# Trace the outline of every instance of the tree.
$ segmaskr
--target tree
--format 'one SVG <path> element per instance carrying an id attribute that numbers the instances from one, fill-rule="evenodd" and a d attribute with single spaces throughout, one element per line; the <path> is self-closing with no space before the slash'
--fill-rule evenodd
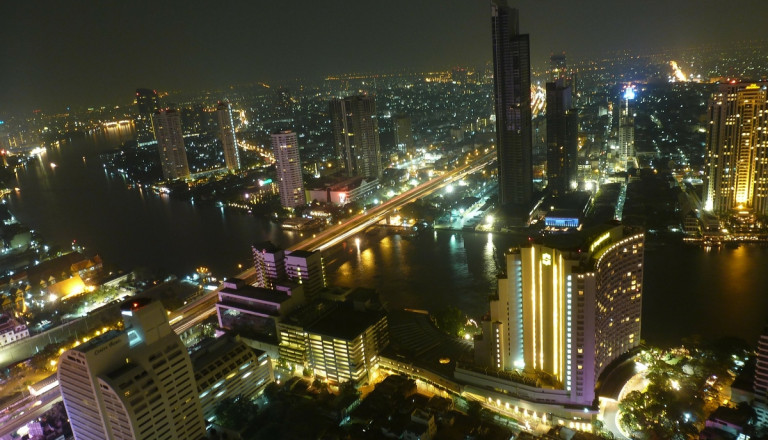
<path id="1" fill-rule="evenodd" d="M 454 306 L 450 305 L 445 307 L 434 314 L 435 325 L 440 329 L 452 336 L 459 336 L 460 332 L 466 322 L 466 316 L 461 310 Z"/>
<path id="2" fill-rule="evenodd" d="M 226 398 L 219 402 L 215 409 L 215 415 L 218 424 L 227 428 L 236 429 L 246 426 L 256 417 L 258 410 L 258 405 L 240 395 L 233 398 Z"/>

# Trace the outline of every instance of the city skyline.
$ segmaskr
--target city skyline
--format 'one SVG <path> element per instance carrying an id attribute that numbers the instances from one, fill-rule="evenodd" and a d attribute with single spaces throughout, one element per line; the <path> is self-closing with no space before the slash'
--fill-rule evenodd
<path id="1" fill-rule="evenodd" d="M 347 72 L 391 72 L 443 68 L 453 65 L 481 65 L 490 62 L 489 1 L 451 1 L 364 3 L 341 1 L 330 4 L 223 4 L 215 15 L 201 4 L 166 3 L 150 7 L 98 4 L 65 5 L 54 2 L 6 5 L 1 25 L 3 40 L 11 43 L 0 48 L 0 54 L 9 67 L 0 76 L 0 114 L 42 108 L 63 110 L 68 106 L 96 106 L 127 101 L 137 86 L 168 90 L 226 87 L 233 84 L 301 78 L 318 79 L 325 75 Z M 680 1 L 672 3 L 655 0 L 644 3 L 644 10 L 660 11 L 656 14 L 643 14 L 606 0 L 590 0 L 589 6 L 557 0 L 544 5 L 530 0 L 510 2 L 522 14 L 521 33 L 531 33 L 532 66 L 540 66 L 553 53 L 566 52 L 571 59 L 612 50 L 645 50 L 767 38 L 768 31 L 758 23 L 768 12 L 768 4 L 754 0 L 725 11 L 713 2 Z M 278 21 L 266 17 L 287 16 L 308 33 L 277 32 Z M 289 53 L 293 56 L 277 66 L 267 60 Z M 161 53 L 150 49 L 160 35 L 166 48 Z M 78 32 L 66 32 L 65 24 L 75 24 Z M 334 28 L 343 28 L 346 32 L 328 32 Z M 398 31 L 393 31 L 390 23 L 398 23 Z M 311 41 L 303 36 L 312 33 Z"/>

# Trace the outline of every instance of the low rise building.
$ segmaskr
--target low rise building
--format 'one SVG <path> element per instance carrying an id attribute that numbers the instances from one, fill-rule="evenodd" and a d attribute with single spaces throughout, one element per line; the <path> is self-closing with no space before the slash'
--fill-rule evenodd
<path id="1" fill-rule="evenodd" d="M 4 314 L 0 316 L 0 347 L 10 344 L 22 339 L 29 337 L 30 335 L 28 328 L 22 321 L 9 315 Z"/>
<path id="2" fill-rule="evenodd" d="M 265 352 L 253 349 L 231 336 L 224 336 L 216 339 L 204 341 L 196 347 L 191 356 L 196 381 L 204 418 L 209 422 L 213 421 L 216 406 L 221 400 L 241 396 L 250 400 L 261 394 L 268 384 L 275 381 L 271 360 Z"/>

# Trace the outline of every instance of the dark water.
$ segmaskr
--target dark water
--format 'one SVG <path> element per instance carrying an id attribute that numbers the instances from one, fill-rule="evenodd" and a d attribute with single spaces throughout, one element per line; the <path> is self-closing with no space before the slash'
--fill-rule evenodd
<path id="1" fill-rule="evenodd" d="M 121 177 L 107 175 L 96 155 L 97 150 L 111 147 L 122 138 L 113 134 L 93 139 L 63 142 L 60 147 L 50 147 L 42 158 L 18 173 L 19 192 L 9 197 L 10 208 L 20 220 L 41 232 L 47 240 L 67 244 L 74 239 L 102 255 L 106 263 L 127 269 L 143 266 L 183 275 L 203 264 L 219 275 L 234 275 L 238 264 L 251 265 L 250 243 L 268 239 L 285 248 L 301 238 L 285 232 L 270 222 L 209 206 L 198 206 L 129 188 Z M 647 248 L 646 254 L 642 337 L 652 344 L 673 344 L 692 334 L 713 337 L 728 335 L 739 336 L 752 345 L 768 320 L 768 247 L 751 246 L 707 252 L 700 248 L 669 245 Z M 362 236 L 359 249 L 352 239 L 342 248 L 327 256 L 329 281 L 335 285 L 376 287 L 390 306 L 433 310 L 452 303 L 477 318 L 488 310 L 487 296 L 495 286 L 504 251 L 515 241 L 514 237 L 479 233 L 426 232 L 414 238 L 373 232 Z"/>

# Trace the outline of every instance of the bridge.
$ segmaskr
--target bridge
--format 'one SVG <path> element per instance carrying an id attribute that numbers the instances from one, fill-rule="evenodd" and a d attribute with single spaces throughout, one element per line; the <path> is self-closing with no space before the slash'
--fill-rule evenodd
<path id="1" fill-rule="evenodd" d="M 378 222 L 391 212 L 413 201 L 431 194 L 443 187 L 482 169 L 496 159 L 496 151 L 493 150 L 475 158 L 468 157 L 464 165 L 440 175 L 346 221 L 330 227 L 311 237 L 290 247 L 289 250 L 298 250 L 321 251 L 332 247 Z M 215 305 L 218 299 L 218 289 L 207 293 L 168 315 L 170 324 L 177 334 L 183 333 L 216 313 Z M 27 423 L 40 416 L 57 402 L 62 400 L 58 385 L 37 396 L 27 396 L 24 410 L 3 418 L 0 430 L 0 436 L 9 434 Z M 238 278 L 248 279 L 255 275 L 255 269 L 251 268 L 239 274 Z"/>

